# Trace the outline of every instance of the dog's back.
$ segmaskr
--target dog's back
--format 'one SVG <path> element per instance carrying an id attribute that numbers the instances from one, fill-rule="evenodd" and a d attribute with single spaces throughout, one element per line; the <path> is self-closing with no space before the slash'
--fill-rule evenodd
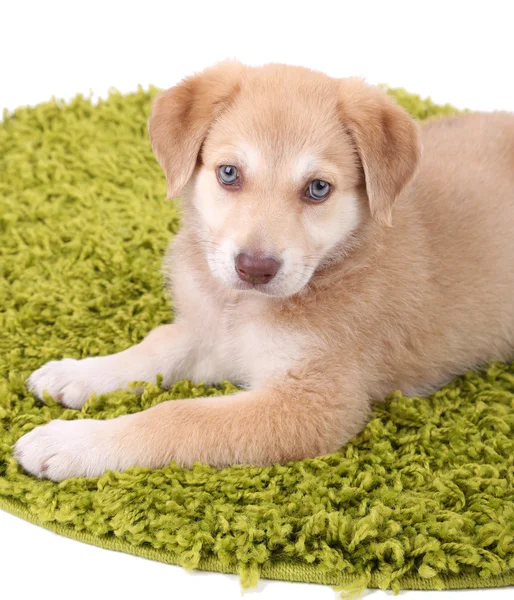
<path id="1" fill-rule="evenodd" d="M 423 128 L 424 153 L 419 173 L 410 189 L 428 233 L 427 238 L 438 275 L 437 284 L 450 301 L 456 302 L 453 309 L 465 312 L 468 305 L 472 308 L 474 315 L 466 327 L 477 326 L 482 322 L 485 328 L 498 325 L 498 350 L 506 344 L 512 348 L 514 344 L 514 115 L 509 113 L 471 114 L 434 121 Z M 498 358 L 506 357 L 502 351 Z"/>
<path id="2" fill-rule="evenodd" d="M 491 359 L 508 360 L 514 356 L 514 115 L 507 113 L 468 114 L 431 121 L 422 127 L 423 153 L 418 174 L 397 201 L 384 267 L 409 282 L 410 295 L 404 297 L 403 337 L 387 364 L 394 365 L 391 384 L 413 393 L 428 391 L 460 372 Z M 432 385 L 419 385 L 424 380 Z"/>

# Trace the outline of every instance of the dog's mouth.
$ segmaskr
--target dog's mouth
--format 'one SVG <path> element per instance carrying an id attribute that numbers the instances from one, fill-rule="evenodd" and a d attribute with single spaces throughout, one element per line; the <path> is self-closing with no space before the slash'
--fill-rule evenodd
<path id="1" fill-rule="evenodd" d="M 285 298 L 293 296 L 300 292 L 308 283 L 312 274 L 302 273 L 302 275 L 295 278 L 285 276 L 273 278 L 268 281 L 246 281 L 239 278 L 231 281 L 230 283 L 226 281 L 224 283 L 235 290 L 246 293 L 281 298 Z"/>
<path id="2" fill-rule="evenodd" d="M 277 293 L 277 286 L 272 283 L 274 282 L 258 282 L 244 281 L 240 280 L 235 283 L 234 288 L 240 291 L 256 292 L 257 293 L 274 296 L 279 296 L 284 294 Z"/>

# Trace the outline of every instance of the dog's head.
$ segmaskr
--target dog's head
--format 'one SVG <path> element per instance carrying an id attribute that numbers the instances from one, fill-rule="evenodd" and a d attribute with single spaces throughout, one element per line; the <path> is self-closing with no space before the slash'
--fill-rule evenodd
<path id="1" fill-rule="evenodd" d="M 301 291 L 316 270 L 341 250 L 364 219 L 373 219 L 384 227 L 391 225 L 393 201 L 413 176 L 419 159 L 420 147 L 418 127 L 412 119 L 382 91 L 357 79 L 335 79 L 303 68 L 279 65 L 246 67 L 236 62 L 224 62 L 186 80 L 156 97 L 149 123 L 150 138 L 155 154 L 166 174 L 169 198 L 176 196 L 185 188 L 185 201 L 193 212 L 199 240 L 212 274 L 233 289 L 250 290 L 278 296 L 289 296 Z M 366 205 L 359 201 L 365 188 Z"/>

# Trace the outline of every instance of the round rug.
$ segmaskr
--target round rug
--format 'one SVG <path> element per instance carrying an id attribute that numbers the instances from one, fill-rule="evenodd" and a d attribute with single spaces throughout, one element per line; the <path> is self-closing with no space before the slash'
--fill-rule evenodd
<path id="1" fill-rule="evenodd" d="M 428 589 L 514 585 L 514 365 L 493 364 L 480 373 L 468 373 L 428 398 L 405 398 L 398 392 L 376 407 L 367 429 L 339 452 L 312 460 L 264 468 L 237 466 L 220 470 L 199 464 L 188 470 L 172 464 L 161 470 L 136 468 L 91 479 L 77 478 L 56 483 L 27 476 L 13 458 L 11 446 L 22 434 L 52 419 L 108 418 L 145 409 L 163 400 L 230 393 L 235 388 L 226 382 L 213 389 L 184 381 L 164 391 L 156 381 L 147 385 L 142 396 L 122 391 L 90 399 L 81 411 L 65 409 L 49 399 L 47 406 L 33 398 L 23 380 L 42 363 L 64 357 L 78 358 L 113 353 L 140 341 L 152 328 L 169 320 L 172 311 L 159 270 L 165 247 L 179 226 L 178 205 L 165 201 L 165 180 L 148 143 L 146 124 L 155 88 L 127 95 L 115 92 L 96 105 L 80 95 L 68 103 L 54 101 L 4 114 L 0 136 L 0 507 L 48 529 L 89 543 L 191 568 L 239 573 L 246 587 L 261 577 L 332 584 L 346 590 L 366 587 Z M 396 89 L 393 95 L 415 116 L 422 119 L 455 111 Z"/>

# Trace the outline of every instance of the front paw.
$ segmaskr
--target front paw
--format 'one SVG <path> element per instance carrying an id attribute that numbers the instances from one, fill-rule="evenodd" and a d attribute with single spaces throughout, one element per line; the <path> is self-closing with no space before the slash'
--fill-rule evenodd
<path id="1" fill-rule="evenodd" d="M 43 400 L 43 395 L 45 391 L 57 401 L 67 407 L 77 409 L 82 407 L 88 398 L 93 392 L 92 379 L 94 375 L 91 364 L 86 361 L 92 359 L 77 360 L 68 358 L 58 361 L 52 361 L 47 363 L 32 374 L 27 381 L 28 387 L 39 399 Z"/>
<path id="2" fill-rule="evenodd" d="M 116 446 L 117 423 L 113 421 L 101 421 L 86 419 L 74 421 L 54 420 L 45 425 L 37 427 L 20 438 L 14 446 L 14 456 L 26 471 L 37 477 L 58 481 L 77 476 L 92 477 L 98 476 L 108 469 L 117 470 L 120 455 Z"/>

